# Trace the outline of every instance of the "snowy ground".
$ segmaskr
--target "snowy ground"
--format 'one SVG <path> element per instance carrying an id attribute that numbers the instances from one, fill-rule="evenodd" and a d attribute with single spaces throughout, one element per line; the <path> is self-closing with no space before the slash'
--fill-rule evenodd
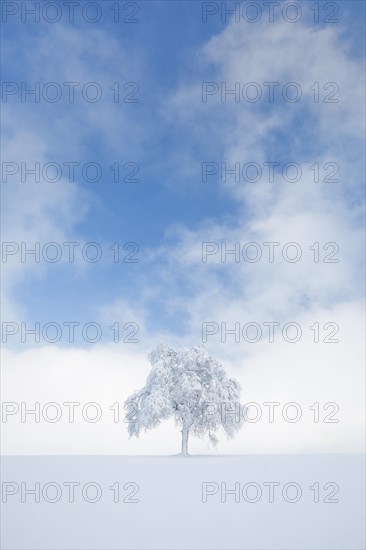
<path id="1" fill-rule="evenodd" d="M 188 549 L 317 549 L 364 549 L 364 458 L 360 455 L 248 455 L 250 456 L 176 457 L 61 456 L 6 457 L 2 458 L 2 549 L 8 549 Z M 221 483 L 226 483 L 226 489 L 237 489 L 237 494 L 228 494 L 226 503 L 222 502 L 225 493 L 221 491 Z M 35 496 L 24 491 L 33 488 L 38 481 L 40 503 L 34 502 Z M 74 503 L 70 502 L 71 487 L 69 482 L 74 482 Z M 268 485 L 273 482 L 281 485 Z"/>

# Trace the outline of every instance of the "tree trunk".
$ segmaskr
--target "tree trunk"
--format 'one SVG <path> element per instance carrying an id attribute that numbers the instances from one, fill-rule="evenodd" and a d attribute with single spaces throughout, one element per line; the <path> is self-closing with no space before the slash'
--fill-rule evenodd
<path id="1" fill-rule="evenodd" d="M 189 426 L 187 423 L 183 423 L 182 434 L 182 449 L 181 454 L 185 456 L 188 455 L 188 442 L 189 430 Z"/>

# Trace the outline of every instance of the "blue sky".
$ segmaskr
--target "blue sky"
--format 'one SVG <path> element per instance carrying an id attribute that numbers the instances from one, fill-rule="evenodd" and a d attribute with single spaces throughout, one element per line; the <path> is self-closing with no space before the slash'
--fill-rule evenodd
<path id="1" fill-rule="evenodd" d="M 30 320 L 78 315 L 84 318 L 94 318 L 98 308 L 120 296 L 132 303 L 139 303 L 148 283 L 158 289 L 145 305 L 152 324 L 170 329 L 175 315 L 168 315 L 166 300 L 159 279 L 159 267 L 169 264 L 166 252 L 180 245 L 181 230 L 194 232 L 206 222 L 234 226 L 239 218 L 245 224 L 249 204 L 238 200 L 214 177 L 206 183 L 201 182 L 201 163 L 206 160 L 220 162 L 227 154 L 226 135 L 220 128 L 229 120 L 247 112 L 269 117 L 284 108 L 283 101 L 250 105 L 221 104 L 219 109 L 201 109 L 196 125 L 187 119 L 185 109 L 192 110 L 189 104 L 182 110 L 172 107 L 173 97 L 183 89 L 204 81 L 220 81 L 223 68 L 206 58 L 202 50 L 211 39 L 224 31 L 225 26 L 218 17 L 213 17 L 205 24 L 201 23 L 201 2 L 140 2 L 139 22 L 135 24 L 114 24 L 108 15 L 94 25 L 81 21 L 78 16 L 74 25 L 63 21 L 57 23 L 23 24 L 15 17 L 8 22 L 4 30 L 5 62 L 4 80 L 17 82 L 81 80 L 77 69 L 83 65 L 89 80 L 110 82 L 111 75 L 115 80 L 139 82 L 140 89 L 138 104 L 114 104 L 110 101 L 87 105 L 80 98 L 72 105 L 65 103 L 24 103 L 10 99 L 7 106 L 25 114 L 27 123 L 33 132 L 40 128 L 45 156 L 48 161 L 62 162 L 72 160 L 82 163 L 93 161 L 101 164 L 106 177 L 94 184 L 77 179 L 75 183 L 61 182 L 49 185 L 74 188 L 77 203 L 72 225 L 67 232 L 72 240 L 96 241 L 107 246 L 115 242 L 137 242 L 140 248 L 138 265 L 115 265 L 104 260 L 81 271 L 75 270 L 73 265 L 46 265 L 41 269 L 29 273 L 12 290 Z M 261 154 L 280 162 L 296 159 L 301 163 L 310 163 L 319 150 L 319 141 L 313 134 L 320 113 L 305 103 L 284 105 L 290 115 L 284 125 L 276 125 L 261 141 Z M 341 31 L 338 38 L 340 47 L 350 47 L 350 59 L 358 59 L 362 52 L 362 2 L 339 2 L 341 23 L 327 26 L 331 32 Z M 117 161 L 122 164 L 132 161 L 139 165 L 139 183 L 114 183 L 107 167 Z M 190 300 L 191 294 L 197 292 L 179 272 L 172 272 L 171 291 Z M 302 3 L 307 17 L 294 25 L 311 27 L 309 3 Z M 108 102 L 109 115 L 114 125 L 109 133 L 108 124 L 103 122 L 103 105 Z M 346 137 L 348 144 L 355 140 L 349 154 L 359 158 L 357 139 L 350 135 Z M 348 205 L 358 194 L 356 186 L 341 197 Z M 64 57 L 61 50 L 68 42 L 78 39 L 75 51 L 70 47 Z M 342 141 L 336 136 L 332 147 L 336 155 L 343 147 Z M 256 161 L 244 148 L 239 160 Z M 235 25 L 245 33 L 251 29 L 249 22 Z M 156 259 L 150 258 L 161 245 L 166 250 Z M 326 24 L 312 24 L 314 32 L 325 30 Z M 62 217 L 54 204 L 54 213 L 62 225 Z M 42 59 L 46 63 L 48 78 L 44 79 Z M 92 35 L 93 31 L 100 34 L 96 46 Z M 54 240 L 45 233 L 42 241 Z M 18 128 L 11 126 L 9 132 L 14 134 Z M 260 28 L 257 35 L 259 40 L 264 29 Z M 89 36 L 83 46 L 84 33 Z M 244 131 L 251 133 L 250 123 Z M 197 93 L 193 99 L 199 103 Z"/>
<path id="2" fill-rule="evenodd" d="M 81 181 L 71 185 L 79 187 L 83 203 L 87 203 L 88 213 L 75 224 L 79 236 L 87 241 L 122 242 L 134 241 L 140 245 L 140 266 L 94 265 L 91 278 L 89 274 L 75 279 L 72 267 L 50 266 L 40 278 L 35 277 L 17 288 L 18 296 L 36 319 L 52 311 L 62 312 L 65 316 L 73 314 L 76 303 L 88 316 L 91 292 L 94 304 L 104 300 L 111 300 L 117 289 L 126 288 L 128 294 L 139 292 L 136 278 L 146 270 L 146 248 L 159 246 L 164 241 L 166 232 L 171 225 L 181 224 L 192 229 L 204 219 L 234 214 L 236 208 L 235 201 L 225 195 L 218 185 L 201 185 L 201 167 L 199 154 L 190 176 L 181 177 L 180 151 L 191 147 L 191 135 L 172 121 L 165 121 L 161 115 L 165 101 L 182 78 L 191 72 L 191 60 L 195 58 L 194 50 L 211 36 L 213 28 L 200 23 L 200 7 L 194 3 L 143 2 L 141 6 L 141 19 L 138 24 L 121 26 L 104 21 L 98 27 L 116 42 L 117 49 L 132 50 L 143 62 L 143 80 L 133 71 L 128 73 L 128 79 L 140 82 L 139 104 L 125 105 L 113 105 L 113 117 L 121 109 L 130 112 L 129 122 L 116 137 L 113 153 L 110 149 L 110 142 L 94 131 L 84 135 L 77 150 L 62 142 L 62 156 L 57 134 L 60 121 L 70 107 L 60 104 L 21 105 L 27 112 L 32 111 L 34 125 L 40 120 L 47 125 L 47 156 L 56 162 L 74 160 L 82 163 L 92 161 L 100 163 L 107 177 L 95 184 Z M 25 59 L 27 55 L 21 47 L 40 39 L 43 33 L 52 35 L 55 26 L 63 28 L 56 23 L 53 28 L 48 24 L 26 25 L 9 23 L 5 35 L 5 41 L 18 63 L 9 62 L 3 80 L 31 82 L 38 79 L 42 82 L 41 65 L 36 78 L 32 77 Z M 130 161 L 139 163 L 139 183 L 115 184 L 107 167 L 117 161 L 123 164 Z M 136 146 L 130 145 L 127 153 L 123 148 L 137 125 L 141 139 Z M 116 75 L 125 75 L 118 58 L 114 54 L 109 61 Z M 80 22 L 67 28 L 82 35 L 84 30 L 90 30 L 90 25 Z M 93 80 L 98 81 L 98 71 L 92 71 Z M 69 115 L 78 108 L 77 99 Z M 84 59 L 90 62 L 87 51 Z M 54 49 L 59 48 L 55 40 Z"/>

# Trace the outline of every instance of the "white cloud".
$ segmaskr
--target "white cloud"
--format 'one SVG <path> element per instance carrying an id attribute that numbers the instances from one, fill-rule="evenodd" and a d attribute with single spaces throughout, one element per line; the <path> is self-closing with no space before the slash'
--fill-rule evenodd
<path id="1" fill-rule="evenodd" d="M 296 162 L 302 167 L 303 176 L 298 183 L 289 183 L 277 177 L 272 184 L 262 180 L 257 183 L 232 183 L 222 184 L 222 189 L 238 200 L 238 215 L 222 221 L 212 220 L 202 223 L 197 230 L 178 229 L 176 235 L 178 243 L 174 249 L 168 246 L 160 252 L 160 258 L 169 255 L 168 273 L 187 277 L 197 291 L 192 293 L 190 311 L 209 316 L 222 302 L 227 313 L 241 308 L 260 317 L 269 313 L 299 312 L 304 299 L 314 307 L 322 307 L 359 297 L 362 293 L 362 278 L 363 261 L 361 251 L 363 239 L 361 206 L 358 202 L 362 178 L 362 163 L 354 162 L 356 150 L 363 158 L 362 133 L 364 125 L 362 63 L 351 58 L 339 30 L 282 23 L 241 26 L 233 22 L 206 44 L 202 51 L 201 81 L 206 81 L 208 67 L 218 83 L 225 82 L 230 89 L 233 83 L 280 81 L 298 81 L 304 91 L 314 82 L 336 81 L 340 87 L 339 104 L 314 103 L 309 92 L 304 106 L 275 101 L 269 109 L 231 101 L 222 104 L 218 95 L 203 105 L 199 80 L 184 84 L 173 96 L 170 105 L 170 115 L 192 130 L 193 149 L 196 144 L 201 155 L 205 148 L 216 153 L 215 162 L 225 161 L 230 169 L 235 163 L 275 161 Z M 259 243 L 268 254 L 263 242 L 280 242 L 279 252 L 287 242 L 298 242 L 304 255 L 296 265 L 279 260 L 271 264 L 263 260 L 255 264 L 229 262 L 220 265 L 220 254 L 210 259 L 214 266 L 201 264 L 202 242 L 227 242 L 227 249 L 253 241 Z M 339 183 L 315 183 L 309 167 L 316 160 L 322 166 L 331 160 L 340 166 Z M 317 241 L 321 246 L 333 241 L 339 246 L 338 263 L 314 263 L 309 247 Z M 311 134 L 312 154 L 302 145 L 302 133 L 309 117 L 313 126 Z M 279 143 L 270 151 L 275 131 L 288 130 L 285 144 Z M 195 141 L 195 131 L 202 139 L 203 145 Z M 221 157 L 216 154 L 221 148 Z"/>
<path id="2" fill-rule="evenodd" d="M 141 151 L 141 138 L 146 136 L 148 130 L 146 123 L 143 129 L 136 123 L 136 105 L 113 103 L 113 93 L 107 88 L 117 81 L 123 86 L 125 82 L 138 79 L 142 69 L 139 57 L 124 50 L 119 43 L 104 31 L 98 29 L 79 31 L 65 25 L 45 29 L 33 38 L 29 49 L 29 36 L 26 32 L 19 40 L 5 36 L 3 46 L 8 55 L 8 64 L 16 63 L 19 89 L 23 82 L 28 90 L 54 81 L 62 90 L 62 101 L 54 103 L 43 101 L 37 102 L 29 95 L 27 102 L 20 102 L 20 93 L 15 97 L 10 96 L 3 106 L 3 141 L 2 156 L 4 163 L 17 163 L 18 171 L 15 176 L 9 175 L 2 188 L 3 209 L 2 240 L 20 246 L 23 241 L 30 250 L 38 242 L 41 246 L 52 241 L 63 247 L 63 259 L 67 261 L 68 249 L 64 247 L 63 242 L 78 242 L 82 247 L 87 240 L 81 228 L 91 207 L 97 202 L 91 185 L 80 180 L 80 170 L 76 169 L 76 180 L 70 182 L 68 170 L 63 163 L 77 162 L 81 166 L 91 161 L 88 143 L 95 135 L 107 145 L 110 156 L 103 167 L 104 173 L 114 161 L 125 162 L 132 160 L 132 152 Z M 3 319 L 17 321 L 27 317 L 27 309 L 17 300 L 17 285 L 28 279 L 44 277 L 50 265 L 43 261 L 37 263 L 29 257 L 25 263 L 19 253 L 8 255 L 3 267 Z M 80 99 L 82 85 L 95 81 L 103 90 L 102 101 L 91 103 Z M 62 168 L 62 178 L 54 183 L 42 177 L 42 169 L 48 163 L 55 163 Z M 32 170 L 39 162 L 41 177 L 38 183 L 30 173 L 24 182 L 20 180 L 24 169 Z M 75 89 L 75 102 L 68 103 L 68 89 L 63 82 L 79 82 Z M 90 264 L 78 260 L 78 254 L 73 268 L 78 271 L 90 268 Z M 102 181 L 94 185 L 104 185 Z"/>
<path id="3" fill-rule="evenodd" d="M 255 423 L 246 423 L 235 439 L 227 441 L 223 435 L 217 452 L 239 454 L 309 452 L 363 452 L 363 353 L 361 344 L 365 328 L 361 304 L 349 304 L 335 309 L 334 313 L 342 327 L 339 344 L 311 343 L 311 333 L 307 328 L 313 321 L 310 313 L 303 318 L 304 338 L 296 344 L 287 343 L 276 333 L 275 343 L 239 344 L 222 344 L 213 340 L 208 343 L 209 347 L 223 363 L 230 374 L 239 380 L 242 386 L 242 403 L 255 402 L 261 407 L 262 418 Z M 180 432 L 170 423 L 163 423 L 159 429 L 142 434 L 139 440 L 128 440 L 123 403 L 131 393 L 144 386 L 149 367 L 146 357 L 150 344 L 97 346 L 84 350 L 46 346 L 36 349 L 3 353 L 2 392 L 3 407 L 11 412 L 12 406 L 5 403 L 17 403 L 20 411 L 2 420 L 2 451 L 6 454 L 171 454 L 179 452 Z M 282 413 L 286 414 L 286 404 L 296 402 L 301 409 L 301 417 L 295 424 L 283 419 Z M 26 422 L 21 422 L 21 401 L 27 409 L 34 409 L 36 401 L 40 403 L 40 422 L 36 423 L 32 414 L 26 415 Z M 82 409 L 87 418 L 93 418 L 96 409 L 84 407 L 90 402 L 99 403 L 102 413 L 101 421 L 94 423 L 83 420 Z M 192 439 L 190 443 L 192 453 L 208 453 L 206 442 Z M 44 408 L 46 403 L 58 402 L 62 416 L 57 423 L 46 421 L 56 413 L 55 408 Z M 275 409 L 275 422 L 269 423 L 269 408 L 264 402 L 279 402 Z M 74 423 L 68 422 L 69 409 L 64 402 L 76 402 Z M 309 408 L 319 402 L 320 422 L 314 422 L 314 410 Z M 339 423 L 325 423 L 325 417 L 334 411 Z M 329 311 L 318 312 L 320 323 L 328 320 Z M 115 403 L 119 403 L 119 423 L 114 422 Z M 334 402 L 339 408 L 339 412 L 332 406 L 324 410 L 325 404 Z M 288 408 L 288 417 L 293 418 L 296 410 Z M 255 417 L 255 410 L 251 408 L 250 417 Z"/>

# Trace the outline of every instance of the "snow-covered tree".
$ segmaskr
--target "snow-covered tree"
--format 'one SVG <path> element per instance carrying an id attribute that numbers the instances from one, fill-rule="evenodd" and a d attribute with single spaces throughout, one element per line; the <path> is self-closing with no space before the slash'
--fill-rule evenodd
<path id="1" fill-rule="evenodd" d="M 152 367 L 147 379 L 145 387 L 128 398 L 125 405 L 133 405 L 135 412 L 134 421 L 130 422 L 128 426 L 129 435 L 138 437 L 141 429 L 152 429 L 165 419 L 174 418 L 182 433 L 182 455 L 188 455 L 188 441 L 189 433 L 202 438 L 206 433 L 211 444 L 216 445 L 218 440 L 214 433 L 221 427 L 228 437 L 233 437 L 240 428 L 243 422 L 239 401 L 240 391 L 240 386 L 234 379 L 228 378 L 222 366 L 217 360 L 210 356 L 204 347 L 195 347 L 187 351 L 178 352 L 170 348 L 165 342 L 155 348 L 149 356 Z"/>

